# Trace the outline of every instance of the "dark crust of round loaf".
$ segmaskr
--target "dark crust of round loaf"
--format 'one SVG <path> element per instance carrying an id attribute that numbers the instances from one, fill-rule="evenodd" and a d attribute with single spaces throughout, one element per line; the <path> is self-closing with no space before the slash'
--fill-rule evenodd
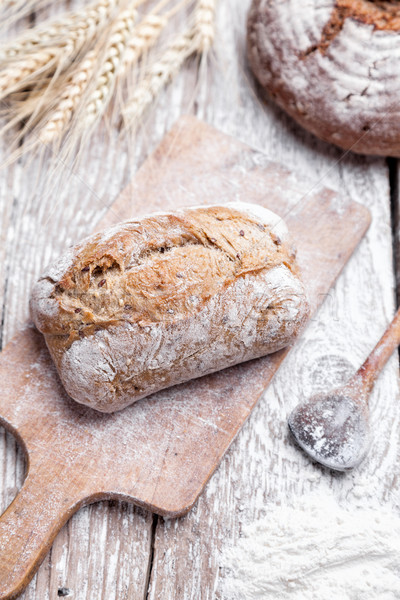
<path id="1" fill-rule="evenodd" d="M 306 7 L 294 0 L 253 0 L 248 19 L 247 52 L 250 66 L 266 97 L 271 98 L 303 127 L 325 141 L 335 144 L 343 149 L 365 154 L 389 156 L 400 156 L 400 108 L 398 104 L 398 91 L 400 84 L 400 1 L 341 0 L 326 2 L 315 0 Z"/>

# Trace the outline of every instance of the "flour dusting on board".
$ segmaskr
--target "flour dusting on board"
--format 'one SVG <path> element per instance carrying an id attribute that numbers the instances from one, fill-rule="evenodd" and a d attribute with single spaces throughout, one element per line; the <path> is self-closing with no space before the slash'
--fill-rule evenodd
<path id="1" fill-rule="evenodd" d="M 320 600 L 334 597 L 340 600 L 394 600 L 400 598 L 400 517 L 389 509 L 375 508 L 356 508 L 352 510 L 341 507 L 335 500 L 324 495 L 314 494 L 299 500 L 295 506 L 276 506 L 262 518 L 244 527 L 235 547 L 225 547 L 221 557 L 221 578 L 219 584 L 219 599 L 224 600 L 254 600 L 258 599 L 303 600 Z"/>

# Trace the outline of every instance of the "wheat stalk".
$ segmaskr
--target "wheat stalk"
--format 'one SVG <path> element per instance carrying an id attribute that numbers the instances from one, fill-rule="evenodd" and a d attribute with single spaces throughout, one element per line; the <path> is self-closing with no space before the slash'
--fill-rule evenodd
<path id="1" fill-rule="evenodd" d="M 196 49 L 195 31 L 191 28 L 186 32 L 176 37 L 173 41 L 165 50 L 161 58 L 150 67 L 144 77 L 135 90 L 129 102 L 125 107 L 123 111 L 123 115 L 124 121 L 128 124 L 132 124 L 141 118 L 146 109 L 158 95 L 165 85 L 171 81 L 178 72 L 185 61 Z"/>
<path id="2" fill-rule="evenodd" d="M 207 53 L 211 47 L 213 43 L 215 35 L 215 18 L 216 0 L 199 0 L 195 10 L 195 26 L 198 43 L 198 51 L 202 53 Z"/>

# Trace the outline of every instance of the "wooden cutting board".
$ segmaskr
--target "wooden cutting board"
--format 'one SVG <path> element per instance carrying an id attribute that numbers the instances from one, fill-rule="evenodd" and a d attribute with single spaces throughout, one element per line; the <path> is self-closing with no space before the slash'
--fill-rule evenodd
<path id="1" fill-rule="evenodd" d="M 28 324 L 7 346 L 0 356 L 0 376 L 2 384 L 0 403 L 0 422 L 18 438 L 27 454 L 27 476 L 21 491 L 0 519 L 0 599 L 10 598 L 22 591 L 32 577 L 61 527 L 80 506 L 103 499 L 113 498 L 130 501 L 164 516 L 173 517 L 185 514 L 193 505 L 284 358 L 287 350 L 161 392 L 118 413 L 102 414 L 77 404 L 68 398 L 62 388 L 41 336 Z M 299 260 L 314 310 L 320 305 L 367 229 L 370 221 L 367 209 L 270 161 L 262 154 L 194 119 L 188 117 L 181 119 L 139 171 L 134 181 L 112 205 L 100 227 L 144 213 L 193 204 L 221 203 L 236 200 L 260 203 L 284 217 L 297 244 Z"/>

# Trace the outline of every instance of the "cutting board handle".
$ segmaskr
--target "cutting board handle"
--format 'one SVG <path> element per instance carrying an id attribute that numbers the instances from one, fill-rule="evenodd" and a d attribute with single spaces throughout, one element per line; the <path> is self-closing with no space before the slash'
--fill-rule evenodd
<path id="1" fill-rule="evenodd" d="M 57 470 L 55 466 L 42 463 L 38 468 L 29 472 L 22 488 L 12 503 L 0 517 L 0 600 L 6 600 L 16 597 L 25 587 L 29 582 L 48 551 L 54 539 L 61 528 L 69 518 L 83 503 L 81 496 L 61 464 Z M 57 476 L 57 471 L 63 471 L 63 477 Z"/>

